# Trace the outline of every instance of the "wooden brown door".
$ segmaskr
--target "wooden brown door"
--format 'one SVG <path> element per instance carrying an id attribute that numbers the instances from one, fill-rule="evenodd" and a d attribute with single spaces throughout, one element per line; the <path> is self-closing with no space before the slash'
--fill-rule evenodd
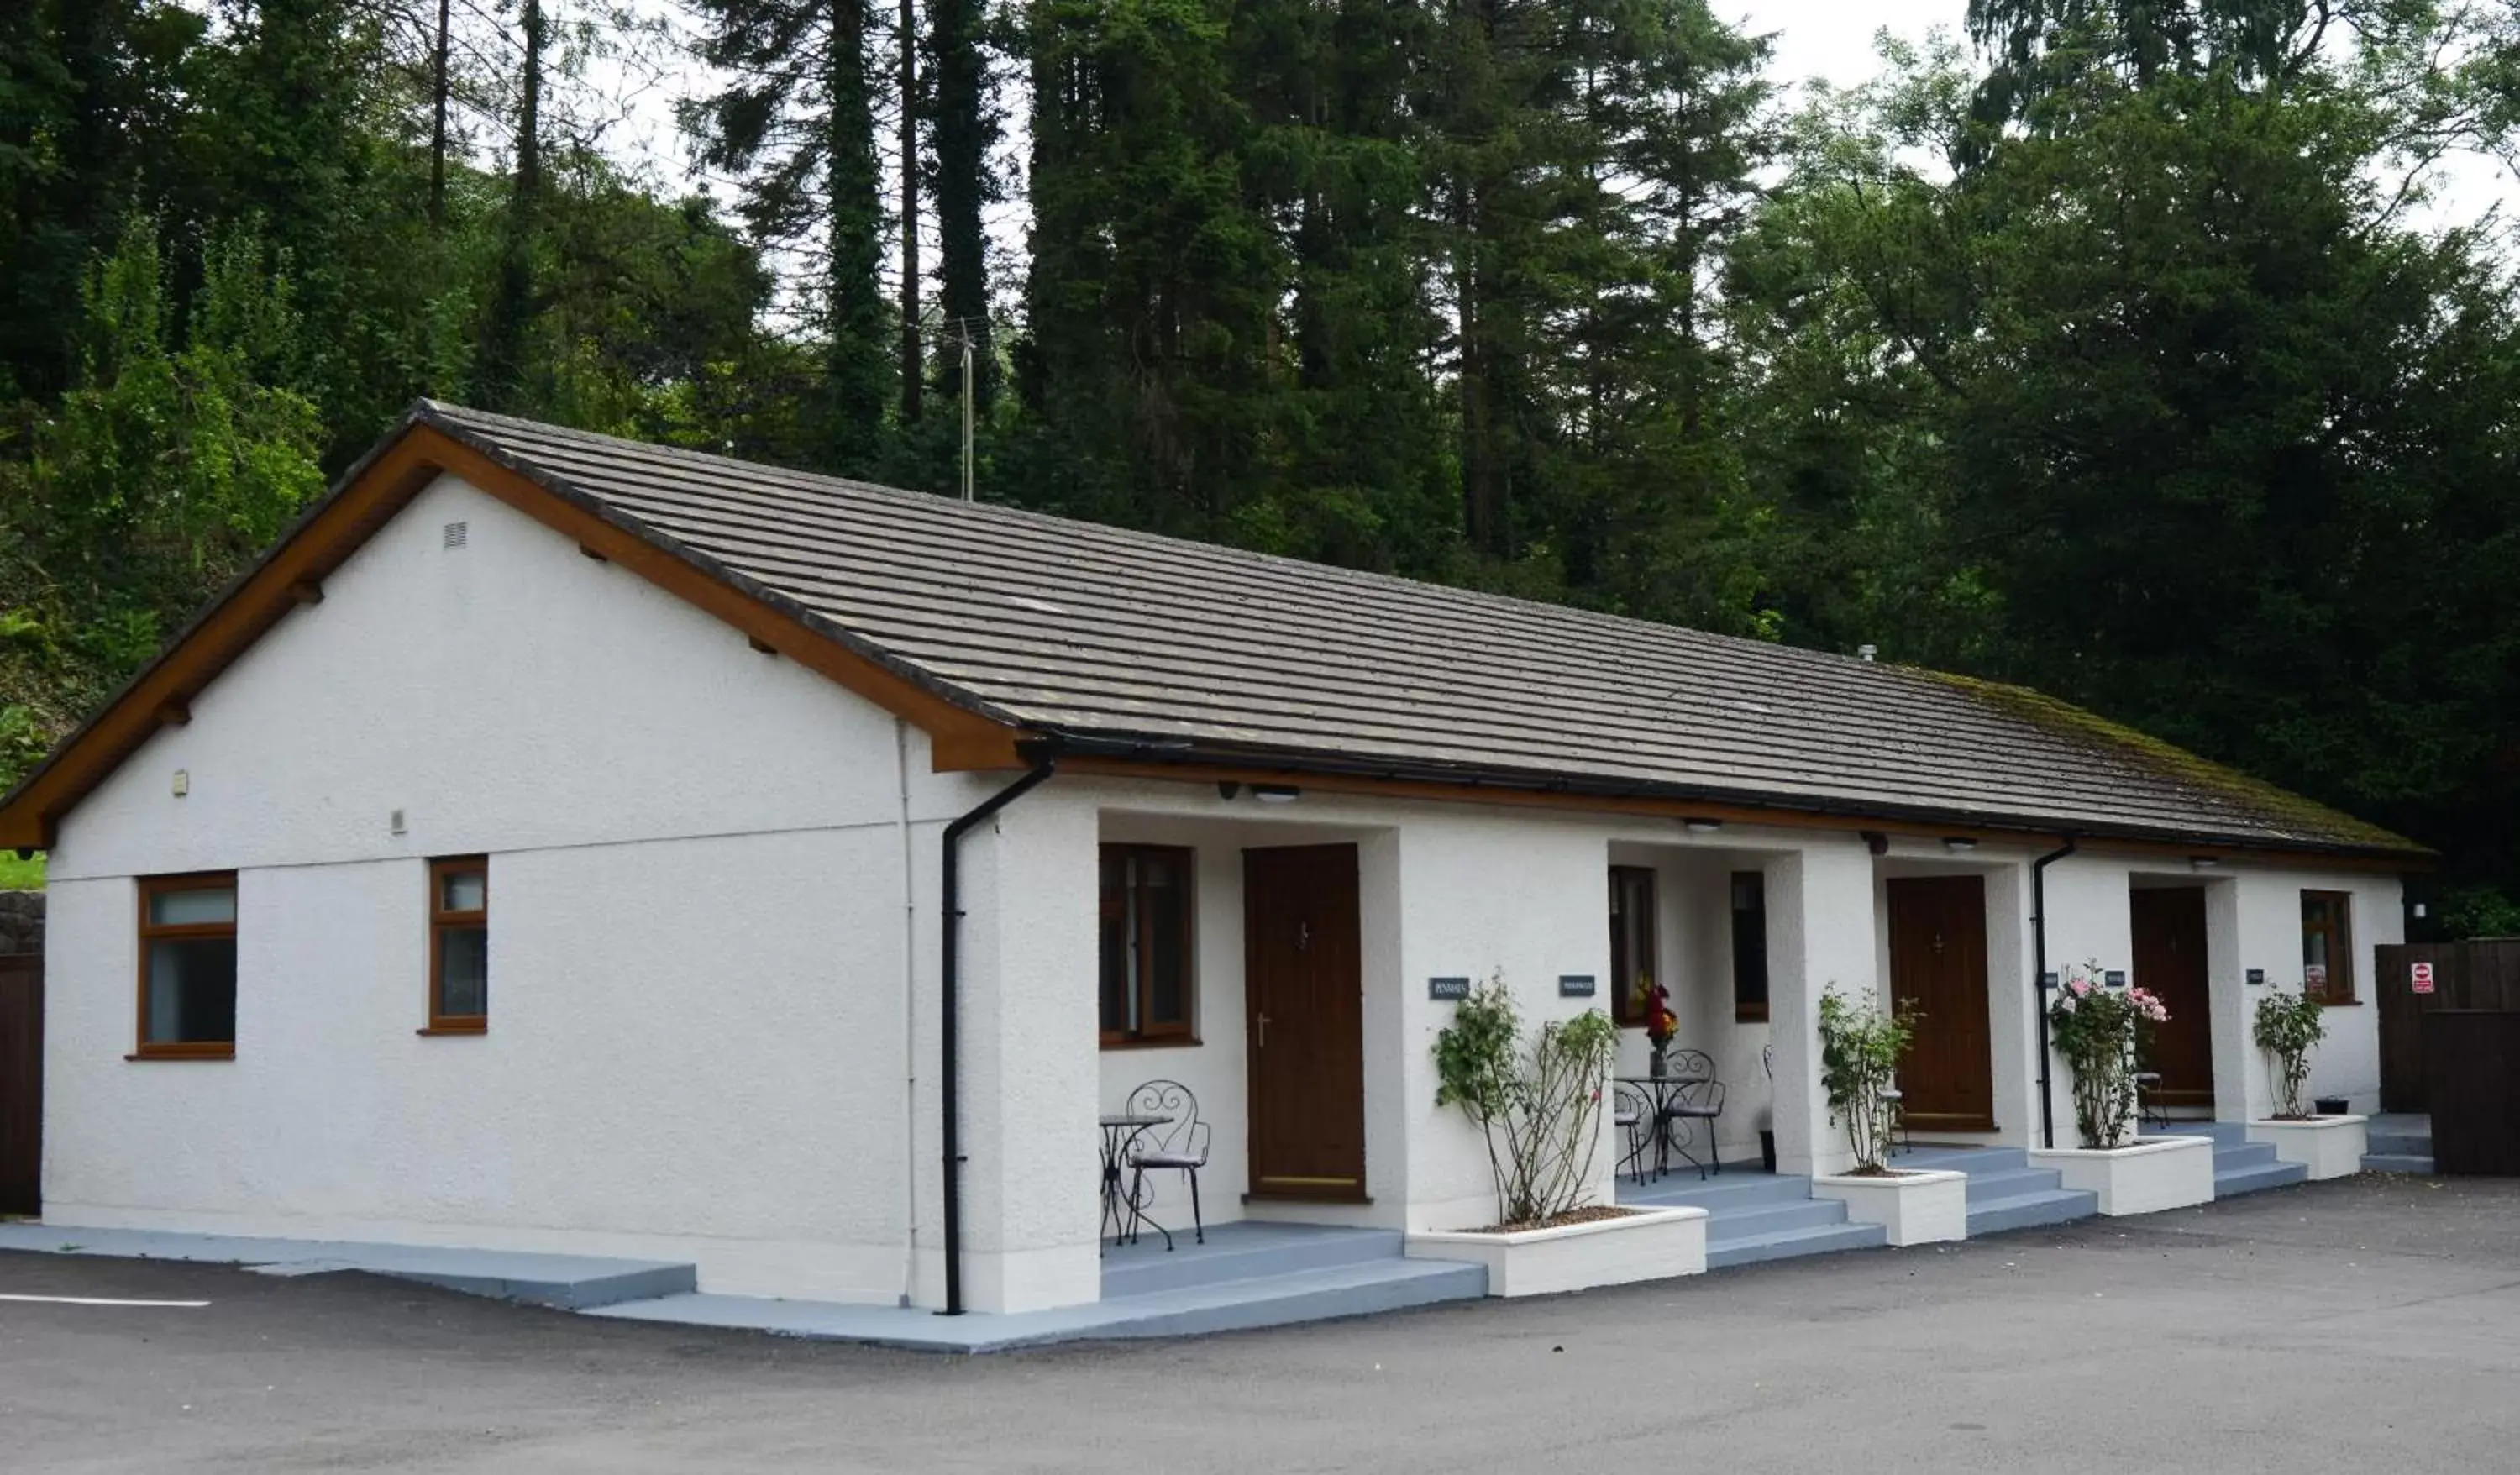
<path id="1" fill-rule="evenodd" d="M 2157 1098 L 2168 1104 L 2210 1107 L 2215 1099 L 2213 1071 L 2205 891 L 2197 886 L 2137 889 L 2131 892 L 2132 982 L 2159 996 L 2170 1017 L 2152 1031 L 2143 1065 L 2161 1076 Z"/>
<path id="2" fill-rule="evenodd" d="M 43 981 L 40 955 L 0 955 L 0 1214 L 39 1214 L 43 1035 Z"/>
<path id="3" fill-rule="evenodd" d="M 1919 1013 L 1912 1048 L 1898 1074 L 1907 1122 L 1915 1131 L 1994 1131 L 1984 885 L 1979 875 L 1896 878 L 1887 883 L 1891 995 L 1897 1004 L 1913 1004 Z"/>
<path id="4" fill-rule="evenodd" d="M 1248 849 L 1244 854 L 1247 1027 L 1249 1046 L 1249 1148 L 1251 1191 L 1255 1196 L 1357 1200 L 1365 1197 L 1365 1129 L 1357 850 L 1351 845 Z"/>

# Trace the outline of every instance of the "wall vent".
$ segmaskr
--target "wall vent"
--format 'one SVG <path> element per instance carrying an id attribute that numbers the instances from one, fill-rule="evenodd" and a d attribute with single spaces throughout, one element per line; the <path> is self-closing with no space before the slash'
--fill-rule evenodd
<path id="1" fill-rule="evenodd" d="M 467 546 L 470 524 L 466 521 L 454 521 L 443 524 L 442 535 L 442 546 L 447 549 L 457 549 Z"/>

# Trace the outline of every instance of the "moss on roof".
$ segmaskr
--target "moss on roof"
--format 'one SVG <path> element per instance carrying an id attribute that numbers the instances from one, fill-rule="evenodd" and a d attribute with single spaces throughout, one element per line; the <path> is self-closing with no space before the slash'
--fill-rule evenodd
<path id="1" fill-rule="evenodd" d="M 2029 688 L 1914 667 L 1902 668 L 1965 694 L 2005 718 L 2025 723 L 2151 776 L 2178 783 L 2210 802 L 2244 812 L 2254 820 L 2318 844 L 2427 855 L 2431 849 L 2389 830 Z"/>

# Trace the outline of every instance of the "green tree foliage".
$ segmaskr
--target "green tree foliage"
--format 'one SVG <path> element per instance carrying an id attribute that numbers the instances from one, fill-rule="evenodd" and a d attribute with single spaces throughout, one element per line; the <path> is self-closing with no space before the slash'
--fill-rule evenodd
<path id="1" fill-rule="evenodd" d="M 0 737 L 21 761 L 122 675 L 298 504 L 424 392 L 626 434 L 945 490 L 955 483 L 960 338 L 976 342 L 977 477 L 982 496 L 1307 558 L 2029 682 L 2443 846 L 2443 916 L 2492 929 L 2520 898 L 2520 616 L 2502 589 L 2520 559 L 2520 330 L 2505 234 L 2423 224 L 2427 169 L 2457 149 L 2508 156 L 2520 116 L 2520 22 L 2508 6 L 2438 7 L 2415 0 L 1972 0 L 1969 41 L 1900 48 L 1865 89 L 1778 94 L 1767 47 L 1702 0 L 695 0 L 703 55 L 730 78 L 686 119 L 730 201 L 682 196 L 607 158 L 585 99 L 590 52 L 638 42 L 594 0 L 27 0 L 0 18 L 0 564 L 7 578 Z M 997 203 L 1029 210 L 1019 250 L 990 224 Z M 1001 122 L 1021 116 L 1028 156 L 1006 158 Z"/>
<path id="2" fill-rule="evenodd" d="M 742 176 L 742 215 L 758 239 L 804 250 L 818 265 L 816 289 L 806 298 L 819 327 L 822 360 L 816 461 L 833 469 L 863 471 L 877 459 L 892 384 L 891 329 L 881 291 L 885 227 L 875 127 L 875 93 L 868 0 L 699 0 L 708 32 L 702 57 L 735 74 L 726 88 L 693 107 L 688 119 L 702 143 L 702 163 Z"/>

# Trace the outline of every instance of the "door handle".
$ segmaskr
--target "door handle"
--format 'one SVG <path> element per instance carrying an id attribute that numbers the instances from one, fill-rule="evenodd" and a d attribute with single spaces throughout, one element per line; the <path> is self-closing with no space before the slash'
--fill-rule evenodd
<path id="1" fill-rule="evenodd" d="M 1266 1043 L 1266 1029 L 1271 1017 L 1264 1012 L 1256 1014 L 1255 1019 L 1257 1030 L 1257 1048 L 1265 1049 Z"/>

